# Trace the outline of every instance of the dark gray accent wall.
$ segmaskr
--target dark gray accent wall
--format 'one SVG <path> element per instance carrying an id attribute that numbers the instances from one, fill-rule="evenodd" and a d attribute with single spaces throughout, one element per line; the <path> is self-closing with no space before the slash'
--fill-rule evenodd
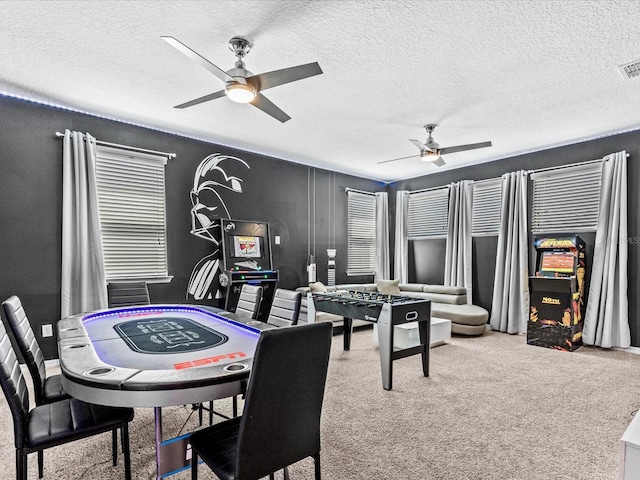
<path id="1" fill-rule="evenodd" d="M 473 303 L 491 311 L 493 286 L 493 280 L 495 273 L 495 265 L 497 245 L 497 236 L 485 236 L 473 238 L 472 243 L 472 291 Z"/>
<path id="2" fill-rule="evenodd" d="M 250 164 L 251 169 L 243 179 L 243 195 L 226 199 L 234 218 L 269 222 L 272 236 L 280 235 L 281 245 L 272 244 L 274 268 L 280 271 L 280 287 L 293 288 L 307 283 L 306 265 L 309 252 L 315 254 L 319 280 L 327 281 L 327 248 L 337 248 L 336 283 L 372 282 L 372 276 L 347 277 L 347 202 L 345 188 L 389 192 L 392 238 L 395 207 L 395 192 L 400 189 L 414 190 L 438 186 L 463 179 L 482 180 L 520 169 L 535 169 L 590 160 L 624 149 L 629 153 L 629 290 L 632 344 L 640 347 L 640 305 L 638 301 L 639 197 L 636 185 L 640 177 L 640 132 L 634 132 L 519 156 L 499 161 L 412 179 L 386 186 L 381 183 L 297 164 L 127 124 L 0 96 L 0 301 L 15 293 L 21 298 L 47 358 L 57 356 L 55 339 L 40 339 L 40 325 L 57 322 L 60 310 L 62 170 L 62 143 L 54 134 L 67 128 L 90 133 L 100 140 L 178 154 L 166 167 L 166 185 L 169 269 L 174 278 L 170 283 L 149 285 L 153 302 L 184 302 L 189 276 L 195 263 L 210 252 L 210 245 L 188 233 L 191 226 L 189 192 L 193 183 L 194 170 L 204 157 L 216 152 L 238 156 Z M 444 268 L 444 240 L 414 242 L 410 249 L 409 281 L 442 283 Z M 474 302 L 490 310 L 495 264 L 496 237 L 474 238 Z M 588 259 L 593 251 L 593 240 L 587 237 Z"/>
<path id="3" fill-rule="evenodd" d="M 417 190 L 441 186 L 464 179 L 480 180 L 498 177 L 505 173 L 520 170 L 532 170 L 598 159 L 615 152 L 626 150 L 630 157 L 628 161 L 628 244 L 629 248 L 628 273 L 629 321 L 633 346 L 640 346 L 640 305 L 638 292 L 640 285 L 638 264 L 640 244 L 638 231 L 640 223 L 640 197 L 637 186 L 640 179 L 640 131 L 636 131 L 512 157 L 502 160 L 406 180 L 390 185 L 389 194 L 394 203 L 397 190 Z M 474 302 L 490 310 L 491 306 L 495 268 L 496 237 L 479 237 L 473 239 L 474 266 L 473 280 Z M 415 267 L 410 271 L 409 282 L 425 278 L 421 272 L 424 265 L 438 265 L 444 250 L 437 245 L 438 240 L 430 242 L 437 242 L 429 247 L 415 245 L 413 249 Z M 572 232 L 562 233 L 577 233 L 587 242 L 587 278 L 589 278 L 595 237 L 594 233 Z M 530 264 L 533 269 L 535 259 L 533 250 L 530 254 Z M 450 163 L 455 162 L 455 156 L 451 156 Z M 415 276 L 411 276 L 412 270 Z"/>
<path id="4" fill-rule="evenodd" d="M 441 285 L 444 281 L 446 243 L 446 239 L 426 239 L 422 240 L 410 241 L 408 245 L 408 278 L 410 282 L 414 282 Z"/>
<path id="5" fill-rule="evenodd" d="M 7 97 L 0 98 L 0 301 L 16 293 L 21 298 L 46 357 L 57 357 L 55 338 L 40 338 L 41 324 L 54 323 L 59 319 L 60 305 L 62 193 L 62 142 L 54 134 L 67 128 L 90 133 L 99 140 L 178 154 L 166 167 L 167 232 L 169 272 L 174 278 L 170 283 L 149 285 L 151 302 L 184 302 L 189 278 L 194 265 L 212 250 L 209 243 L 191 235 L 190 192 L 196 167 L 208 155 L 215 153 L 235 155 L 247 162 L 251 168 L 243 176 L 243 194 L 223 193 L 228 207 L 235 218 L 270 222 L 273 264 L 280 272 L 279 286 L 292 289 L 307 284 L 306 265 L 309 245 L 315 246 L 319 280 L 326 281 L 326 248 L 335 247 L 338 251 L 337 282 L 372 281 L 371 277 L 346 279 L 346 187 L 370 191 L 384 190 L 384 186 L 379 183 L 203 142 L 175 135 Z M 282 237 L 280 246 L 273 243 L 274 235 Z"/>

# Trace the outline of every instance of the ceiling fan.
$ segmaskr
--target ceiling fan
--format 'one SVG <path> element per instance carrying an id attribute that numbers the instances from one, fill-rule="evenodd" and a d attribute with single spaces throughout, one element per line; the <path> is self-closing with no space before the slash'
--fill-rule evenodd
<path id="1" fill-rule="evenodd" d="M 441 155 L 459 152 L 474 149 L 488 147 L 492 146 L 491 141 L 471 144 L 443 147 L 436 143 L 432 137 L 432 133 L 438 124 L 428 124 L 424 126 L 428 134 L 427 140 L 424 144 L 419 141 L 414 139 L 409 140 L 420 149 L 419 155 L 414 155 L 378 162 L 378 164 L 386 163 L 401 160 L 418 156 L 424 161 L 429 161 L 439 167 L 445 165 L 444 161 L 441 157 Z"/>
<path id="2" fill-rule="evenodd" d="M 247 39 L 240 37 L 233 37 L 229 42 L 229 49 L 233 51 L 237 58 L 234 68 L 224 71 L 173 37 L 169 36 L 161 36 L 162 39 L 191 59 L 208 70 L 225 83 L 225 89 L 195 99 L 173 107 L 183 109 L 225 96 L 238 103 L 249 103 L 283 123 L 292 118 L 264 96 L 261 92 L 267 89 L 323 73 L 317 62 L 296 66 L 255 75 L 245 68 L 243 59 L 249 52 L 252 45 Z"/>

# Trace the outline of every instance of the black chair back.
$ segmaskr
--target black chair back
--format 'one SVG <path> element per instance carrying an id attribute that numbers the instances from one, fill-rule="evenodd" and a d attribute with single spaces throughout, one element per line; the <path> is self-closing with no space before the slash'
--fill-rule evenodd
<path id="1" fill-rule="evenodd" d="M 332 325 L 327 322 L 263 331 L 256 350 L 238 435 L 238 460 L 236 466 L 236 479 L 260 478 L 310 456 L 318 456 L 320 451 L 320 421 L 331 345 Z"/>
<path id="2" fill-rule="evenodd" d="M 148 289 L 146 282 L 130 282 L 128 283 L 110 283 L 107 285 L 108 299 L 108 306 L 111 308 L 129 306 L 150 305 L 150 299 Z"/>
<path id="3" fill-rule="evenodd" d="M 276 289 L 267 322 L 268 323 L 279 327 L 297 325 L 300 310 L 301 298 L 301 292 L 280 289 Z"/>
<path id="4" fill-rule="evenodd" d="M 4 325 L 0 321 L 0 383 L 5 396 L 9 405 L 13 420 L 15 444 L 16 448 L 25 444 L 25 436 L 29 406 L 29 395 L 26 383 L 23 374 Z"/>
<path id="5" fill-rule="evenodd" d="M 27 458 L 29 453 L 38 452 L 38 477 L 43 478 L 43 453 L 45 449 L 112 430 L 112 450 L 113 465 L 117 465 L 117 429 L 121 429 L 123 453 L 125 458 L 125 480 L 131 480 L 130 454 L 128 424 L 135 416 L 132 408 L 115 408 L 91 404 L 66 396 L 29 410 L 29 395 L 25 379 L 3 322 L 0 322 L 0 385 L 8 403 L 13 419 L 16 454 L 16 480 L 27 480 Z"/>
<path id="6" fill-rule="evenodd" d="M 259 310 L 262 297 L 263 288 L 258 285 L 243 284 L 236 308 L 236 314 L 246 318 L 255 319 Z"/>
<path id="7" fill-rule="evenodd" d="M 45 397 L 44 386 L 46 378 L 46 373 L 45 360 L 25 311 L 19 298 L 14 295 L 3 302 L 4 311 L 21 353 L 27 366 L 33 382 L 35 399 L 37 406 L 45 402 Z"/>

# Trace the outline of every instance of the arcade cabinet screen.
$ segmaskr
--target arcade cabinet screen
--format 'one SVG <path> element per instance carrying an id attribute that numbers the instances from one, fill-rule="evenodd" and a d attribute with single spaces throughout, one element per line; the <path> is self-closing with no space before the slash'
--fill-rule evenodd
<path id="1" fill-rule="evenodd" d="M 262 238 L 258 236 L 233 236 L 233 250 L 235 258 L 262 258 L 261 249 L 261 244 Z"/>
<path id="2" fill-rule="evenodd" d="M 539 268 L 539 272 L 555 272 L 569 274 L 573 274 L 575 266 L 575 256 L 573 252 L 543 252 Z"/>

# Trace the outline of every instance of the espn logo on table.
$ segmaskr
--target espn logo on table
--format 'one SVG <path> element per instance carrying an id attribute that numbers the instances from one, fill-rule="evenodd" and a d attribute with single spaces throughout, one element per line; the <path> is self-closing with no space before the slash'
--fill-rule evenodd
<path id="1" fill-rule="evenodd" d="M 234 352 L 226 354 L 222 354 L 189 361 L 182 362 L 174 364 L 174 369 L 178 370 L 196 367 L 205 365 L 210 364 L 214 364 L 226 359 L 233 360 L 246 357 L 246 354 L 242 352 Z"/>

